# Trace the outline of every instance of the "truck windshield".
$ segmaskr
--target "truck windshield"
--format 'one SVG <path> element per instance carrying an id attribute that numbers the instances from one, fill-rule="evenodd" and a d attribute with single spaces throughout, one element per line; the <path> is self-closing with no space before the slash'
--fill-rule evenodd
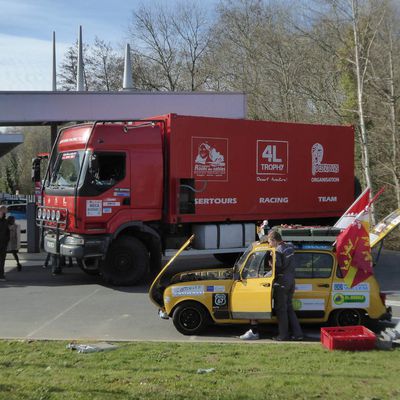
<path id="1" fill-rule="evenodd" d="M 50 181 L 50 186 L 55 187 L 75 187 L 77 182 L 78 177 L 84 154 L 84 150 L 80 151 L 75 151 L 60 153 L 57 157 L 52 175 Z"/>

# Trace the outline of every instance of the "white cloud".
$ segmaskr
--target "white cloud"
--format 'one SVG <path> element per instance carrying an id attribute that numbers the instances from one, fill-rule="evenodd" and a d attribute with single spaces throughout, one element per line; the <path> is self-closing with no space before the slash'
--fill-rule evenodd
<path id="1" fill-rule="evenodd" d="M 2 34 L 0 34 L 0 91 L 13 90 L 51 90 L 52 70 L 52 42 L 48 41 Z M 70 45 L 66 43 L 57 43 L 57 61 L 60 61 L 65 51 Z"/>

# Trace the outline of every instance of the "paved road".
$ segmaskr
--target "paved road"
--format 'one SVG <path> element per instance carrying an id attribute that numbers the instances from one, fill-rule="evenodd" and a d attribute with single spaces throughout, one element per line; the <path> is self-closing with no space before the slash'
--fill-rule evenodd
<path id="1" fill-rule="evenodd" d="M 205 341 L 235 341 L 244 330 L 242 326 L 212 327 L 204 337 L 186 337 L 176 331 L 171 321 L 160 320 L 147 294 L 148 285 L 131 288 L 120 288 L 104 286 L 99 278 L 86 275 L 78 267 L 64 268 L 64 275 L 53 277 L 48 269 L 42 269 L 43 255 L 22 255 L 23 270 L 17 273 L 14 262 L 9 256 L 6 263 L 7 282 L 0 283 L 0 338 L 51 339 L 109 340 L 190 341 L 194 340 Z M 388 298 L 393 306 L 395 316 L 400 319 L 400 253 L 385 252 L 376 269 L 376 274 L 383 290 L 389 293 Z M 211 267 L 221 265 L 211 257 L 200 257 L 196 259 L 185 259 L 177 260 L 177 269 L 182 270 L 199 266 Z M 319 341 L 319 327 L 306 328 L 306 335 Z M 263 337 L 269 337 L 275 334 L 275 328 L 267 325 L 261 332 Z"/>

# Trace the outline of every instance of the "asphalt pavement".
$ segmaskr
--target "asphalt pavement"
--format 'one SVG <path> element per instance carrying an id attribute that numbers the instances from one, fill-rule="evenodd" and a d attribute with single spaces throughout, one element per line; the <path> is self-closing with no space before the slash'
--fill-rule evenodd
<path id="1" fill-rule="evenodd" d="M 87 275 L 76 266 L 64 268 L 62 275 L 52 276 L 50 269 L 42 267 L 46 255 L 21 253 L 22 272 L 17 271 L 15 262 L 9 254 L 6 263 L 6 282 L 0 282 L 0 338 L 25 339 L 95 340 L 122 341 L 211 341 L 232 342 L 237 340 L 247 327 L 241 326 L 221 326 L 211 327 L 203 336 L 184 336 L 176 331 L 171 320 L 159 320 L 156 307 L 150 302 L 148 295 L 148 284 L 131 288 L 106 286 L 99 277 Z M 388 301 L 394 311 L 394 324 L 400 319 L 400 253 L 387 251 L 382 254 L 375 271 L 382 290 L 388 294 Z M 184 270 L 188 268 L 222 266 L 214 258 L 206 256 L 195 258 L 183 258 L 176 260 L 176 270 Z M 305 333 L 310 338 L 310 342 L 319 340 L 319 326 L 305 327 Z M 266 324 L 261 331 L 261 336 L 266 340 L 276 333 L 276 326 Z"/>

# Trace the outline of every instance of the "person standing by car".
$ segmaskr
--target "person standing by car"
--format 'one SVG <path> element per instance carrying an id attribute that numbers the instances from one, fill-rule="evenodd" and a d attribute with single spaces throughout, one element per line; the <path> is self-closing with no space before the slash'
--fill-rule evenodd
<path id="1" fill-rule="evenodd" d="M 303 333 L 294 310 L 292 302 L 295 288 L 294 245 L 284 242 L 279 232 L 275 230 L 271 230 L 267 235 L 267 239 L 270 246 L 276 248 L 276 276 L 273 293 L 274 299 L 274 306 L 278 320 L 279 334 L 273 340 L 281 341 L 292 340 L 303 340 Z M 289 334 L 289 325 L 292 333 L 292 338 Z"/>
<path id="2" fill-rule="evenodd" d="M 5 281 L 4 268 L 8 242 L 10 237 L 10 232 L 8 222 L 6 218 L 7 208 L 4 206 L 0 206 L 0 281 Z"/>
<path id="3" fill-rule="evenodd" d="M 8 243 L 7 252 L 13 254 L 14 258 L 17 263 L 17 271 L 21 271 L 22 267 L 19 261 L 18 253 L 20 246 L 20 236 L 19 227 L 20 226 L 15 223 L 15 217 L 10 215 L 7 219 L 9 226 L 10 234 L 10 238 Z"/>

